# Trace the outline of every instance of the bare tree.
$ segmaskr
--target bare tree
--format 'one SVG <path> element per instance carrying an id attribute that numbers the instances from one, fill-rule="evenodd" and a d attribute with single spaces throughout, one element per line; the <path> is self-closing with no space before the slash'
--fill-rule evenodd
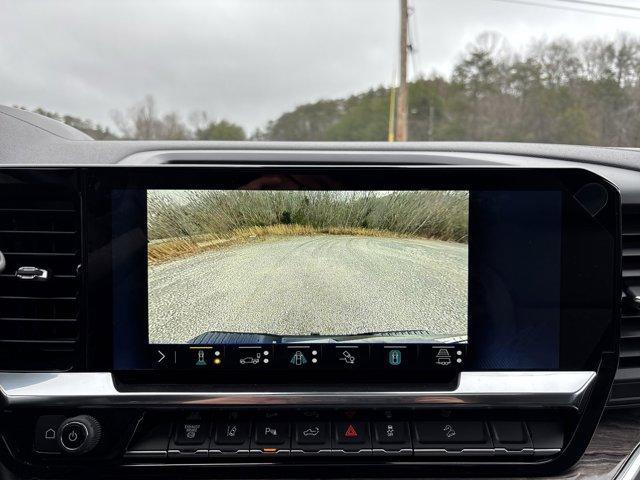
<path id="1" fill-rule="evenodd" d="M 160 117 L 157 111 L 155 101 L 152 95 L 147 95 L 142 102 L 130 108 L 126 112 L 118 111 L 113 111 L 111 115 L 114 122 L 124 138 L 139 140 L 156 140 L 161 139 L 178 140 L 182 140 L 190 138 L 189 130 L 176 112 L 171 112 Z"/>

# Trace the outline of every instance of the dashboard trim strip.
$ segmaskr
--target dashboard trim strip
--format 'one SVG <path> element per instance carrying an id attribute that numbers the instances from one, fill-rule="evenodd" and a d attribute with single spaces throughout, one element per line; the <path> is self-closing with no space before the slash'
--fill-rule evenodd
<path id="1" fill-rule="evenodd" d="M 589 371 L 559 372 L 461 372 L 457 387 L 450 390 L 441 390 L 414 385 L 385 385 L 317 386 L 288 385 L 284 386 L 221 386 L 204 392 L 195 389 L 173 390 L 167 387 L 149 386 L 149 390 L 123 391 L 118 389 L 110 372 L 0 372 L 0 393 L 6 406 L 85 406 L 90 405 L 123 406 L 153 405 L 164 406 L 291 406 L 305 405 L 312 406 L 375 406 L 494 406 L 529 407 L 564 406 L 579 409 L 587 391 L 596 380 L 596 373 Z"/>
<path id="2" fill-rule="evenodd" d="M 614 477 L 614 480 L 637 480 L 640 476 L 640 444 L 639 442 L 625 460 L 619 467 Z"/>

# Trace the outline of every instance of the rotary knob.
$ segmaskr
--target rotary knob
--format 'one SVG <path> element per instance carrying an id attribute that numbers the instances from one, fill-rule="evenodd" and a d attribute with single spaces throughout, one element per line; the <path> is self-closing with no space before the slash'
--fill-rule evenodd
<path id="1" fill-rule="evenodd" d="M 60 447 L 64 452 L 77 455 L 90 452 L 99 443 L 101 436 L 101 427 L 98 421 L 94 417 L 87 415 L 80 415 L 75 417 L 69 418 L 62 422 L 58 430 L 58 443 Z"/>

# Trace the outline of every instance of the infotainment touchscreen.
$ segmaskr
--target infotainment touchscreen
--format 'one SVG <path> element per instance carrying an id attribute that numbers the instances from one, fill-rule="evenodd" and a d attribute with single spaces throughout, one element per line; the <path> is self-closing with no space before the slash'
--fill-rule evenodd
<path id="1" fill-rule="evenodd" d="M 469 193 L 465 191 L 291 191 L 151 190 L 147 192 L 148 326 L 149 344 L 192 344 L 196 345 L 267 344 L 454 343 L 467 341 L 468 299 L 468 231 Z M 292 349 L 291 362 L 306 363 L 320 360 L 299 349 Z M 392 349 L 389 353 L 395 362 L 402 362 L 402 349 Z"/>
<path id="2" fill-rule="evenodd" d="M 605 332 L 615 337 L 611 321 L 615 318 L 616 286 L 600 272 L 615 269 L 616 195 L 589 173 L 573 171 L 488 169 L 468 170 L 425 168 L 358 168 L 252 167 L 204 168 L 130 169 L 127 179 L 100 170 L 89 183 L 94 192 L 88 203 L 91 253 L 88 263 L 92 299 L 102 309 L 92 312 L 112 328 L 111 368 L 118 371 L 171 376 L 173 382 L 185 375 L 234 382 L 290 381 L 423 380 L 452 381 L 460 370 L 546 370 L 594 368 L 591 353 Z"/>

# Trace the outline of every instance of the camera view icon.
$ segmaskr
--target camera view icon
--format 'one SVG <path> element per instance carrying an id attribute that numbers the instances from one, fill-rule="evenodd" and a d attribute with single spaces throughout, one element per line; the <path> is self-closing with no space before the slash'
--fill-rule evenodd
<path id="1" fill-rule="evenodd" d="M 399 349 L 393 349 L 388 352 L 388 361 L 389 365 L 393 366 L 397 366 L 401 365 L 402 361 L 402 351 Z"/>
<path id="2" fill-rule="evenodd" d="M 203 350 L 199 350 L 197 354 L 197 360 L 195 365 L 198 366 L 206 366 L 205 355 L 204 351 Z"/>
<path id="3" fill-rule="evenodd" d="M 320 350 L 316 347 L 297 346 L 299 347 L 288 347 L 287 357 L 290 366 L 296 368 L 309 367 L 318 364 L 319 360 Z"/>
<path id="4" fill-rule="evenodd" d="M 240 359 L 239 362 L 241 365 L 255 365 L 260 363 L 261 354 L 256 352 L 255 356 L 251 356 L 245 357 Z"/>
<path id="5" fill-rule="evenodd" d="M 255 366 L 261 364 L 270 364 L 269 354 L 269 350 L 265 349 L 266 350 L 255 351 L 258 349 L 246 349 L 242 348 L 238 351 L 240 352 L 238 363 L 244 366 Z"/>
<path id="6" fill-rule="evenodd" d="M 292 356 L 290 360 L 291 365 L 300 366 L 304 365 L 308 363 L 306 358 L 302 351 L 298 350 L 292 355 Z"/>
<path id="7" fill-rule="evenodd" d="M 448 348 L 439 348 L 439 349 L 436 355 L 435 361 L 437 365 L 444 366 L 449 366 L 452 362 L 451 355 Z"/>
<path id="8" fill-rule="evenodd" d="M 199 368 L 207 367 L 211 365 L 212 353 L 213 347 L 207 346 L 190 346 L 189 348 L 190 362 L 192 366 Z M 174 350 L 173 355 L 174 359 L 173 360 L 174 364 L 176 362 L 177 354 Z M 166 362 L 172 358 L 167 358 Z"/>
<path id="9" fill-rule="evenodd" d="M 354 365 L 356 362 L 356 357 L 349 352 L 348 350 L 344 350 L 339 358 L 339 361 L 341 361 L 348 365 Z"/>

